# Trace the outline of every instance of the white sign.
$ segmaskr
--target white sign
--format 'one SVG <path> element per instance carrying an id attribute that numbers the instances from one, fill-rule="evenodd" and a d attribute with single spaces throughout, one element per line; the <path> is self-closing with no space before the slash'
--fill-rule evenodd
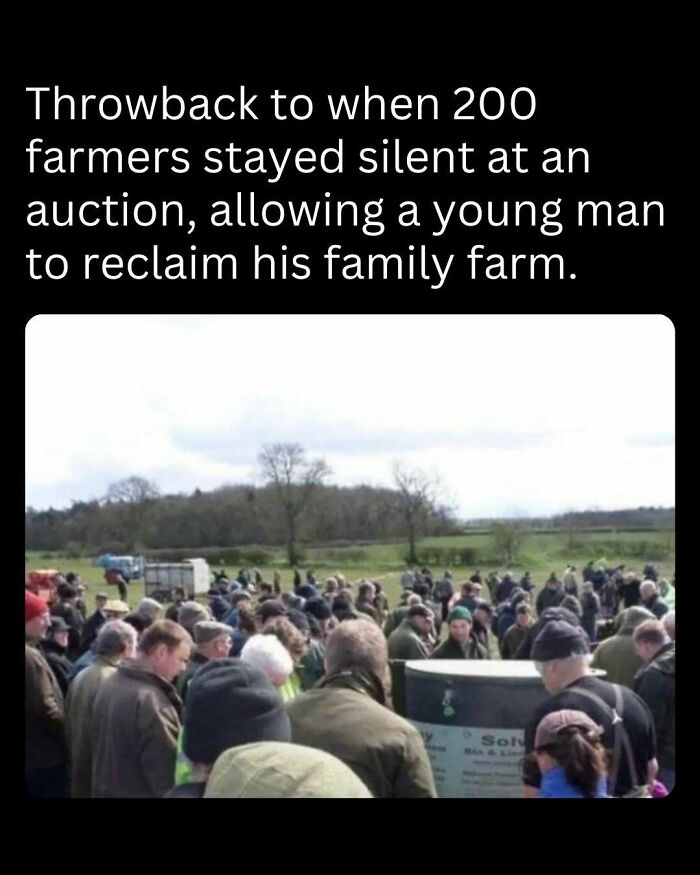
<path id="1" fill-rule="evenodd" d="M 520 762 L 524 754 L 524 729 L 496 729 L 476 727 L 449 726 L 411 721 L 421 733 L 430 758 L 438 794 L 442 798 L 489 797 L 523 797 L 523 786 L 520 770 Z"/>

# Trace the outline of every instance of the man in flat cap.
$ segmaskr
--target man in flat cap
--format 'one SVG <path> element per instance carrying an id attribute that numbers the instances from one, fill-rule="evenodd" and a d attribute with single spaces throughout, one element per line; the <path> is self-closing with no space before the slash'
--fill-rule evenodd
<path id="1" fill-rule="evenodd" d="M 543 627 L 533 645 L 532 657 L 546 689 L 551 697 L 535 710 L 525 732 L 525 750 L 527 755 L 534 750 L 536 728 L 546 714 L 567 709 L 582 711 L 603 728 L 603 744 L 612 754 L 609 778 L 610 796 L 648 796 L 648 788 L 653 782 L 657 771 L 655 734 L 651 715 L 646 705 L 632 690 L 594 676 L 589 667 L 589 647 L 587 637 L 583 629 L 560 620 L 554 620 Z"/>
<path id="2" fill-rule="evenodd" d="M 232 643 L 232 628 L 226 624 L 209 620 L 197 622 L 194 627 L 194 637 L 195 647 L 187 667 L 177 680 L 176 687 L 184 703 L 186 701 L 189 684 L 196 673 L 203 665 L 212 660 L 225 658 L 229 656 Z"/>
<path id="3" fill-rule="evenodd" d="M 424 639 L 429 633 L 433 625 L 433 614 L 425 605 L 417 604 L 410 607 L 405 618 L 389 637 L 387 642 L 389 658 L 405 660 L 418 659 L 425 659 L 429 657 L 429 651 Z"/>

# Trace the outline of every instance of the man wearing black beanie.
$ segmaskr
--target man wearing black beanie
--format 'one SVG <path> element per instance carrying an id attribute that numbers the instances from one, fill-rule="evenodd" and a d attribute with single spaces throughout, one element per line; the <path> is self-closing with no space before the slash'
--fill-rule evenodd
<path id="1" fill-rule="evenodd" d="M 640 698 L 628 688 L 611 684 L 593 674 L 589 667 L 589 647 L 587 637 L 583 629 L 561 620 L 551 619 L 541 630 L 532 647 L 532 657 L 551 698 L 536 709 L 525 731 L 525 754 L 533 753 L 537 726 L 546 714 L 563 710 L 576 710 L 584 712 L 604 729 L 603 744 L 612 754 L 609 777 L 609 791 L 611 796 L 648 796 L 648 785 L 652 783 L 657 770 L 654 729 L 650 713 Z M 525 780 L 526 786 L 534 786 L 531 773 Z"/>
<path id="2" fill-rule="evenodd" d="M 291 728 L 289 718 L 277 691 L 261 670 L 238 659 L 230 658 L 213 660 L 202 666 L 190 683 L 184 718 L 184 752 L 192 764 L 193 782 L 180 785 L 166 794 L 166 798 L 203 798 L 207 779 L 217 759 L 224 751 L 234 747 L 260 741 L 290 742 Z"/>

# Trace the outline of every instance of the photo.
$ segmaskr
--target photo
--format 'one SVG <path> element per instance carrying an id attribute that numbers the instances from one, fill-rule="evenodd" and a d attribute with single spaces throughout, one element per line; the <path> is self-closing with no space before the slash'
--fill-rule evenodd
<path id="1" fill-rule="evenodd" d="M 675 326 L 663 314 L 82 314 L 34 315 L 25 331 L 25 795 L 43 798 L 663 798 L 675 786 Z"/>

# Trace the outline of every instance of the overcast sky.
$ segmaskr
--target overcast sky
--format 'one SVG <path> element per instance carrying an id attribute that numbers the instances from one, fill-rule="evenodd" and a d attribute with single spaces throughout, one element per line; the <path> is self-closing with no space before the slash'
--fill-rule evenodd
<path id="1" fill-rule="evenodd" d="M 135 474 L 154 480 L 164 492 L 204 490 L 257 477 L 256 457 L 263 442 L 296 441 L 331 464 L 335 484 L 390 485 L 393 458 L 440 474 L 449 499 L 462 517 L 550 513 L 572 509 L 674 505 L 675 332 L 664 316 L 357 316 L 80 316 L 36 316 L 26 328 L 26 504 L 35 508 L 70 506 L 71 501 L 102 497 L 111 482 Z"/>

